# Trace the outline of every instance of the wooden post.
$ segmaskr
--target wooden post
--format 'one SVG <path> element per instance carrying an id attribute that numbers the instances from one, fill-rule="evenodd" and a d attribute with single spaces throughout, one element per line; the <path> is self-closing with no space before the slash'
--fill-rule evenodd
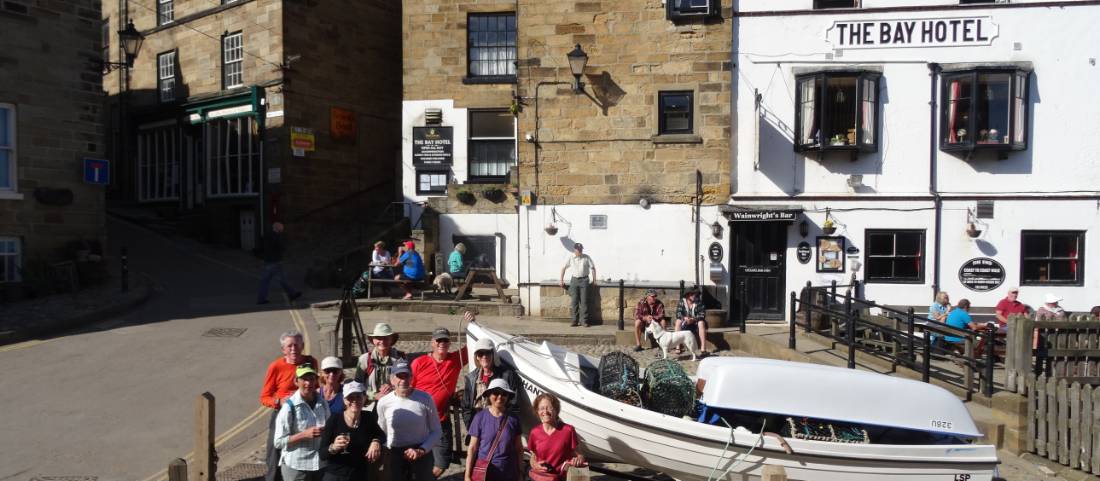
<path id="1" fill-rule="evenodd" d="M 1004 361 L 1004 371 L 1006 376 L 1005 383 L 1005 389 L 1010 392 L 1018 392 L 1016 383 L 1016 379 L 1017 365 L 1016 367 L 1019 335 L 1019 326 L 1014 323 L 1010 323 L 1007 327 L 1005 341 L 1006 341 Z"/>
<path id="2" fill-rule="evenodd" d="M 1032 391 L 1037 399 L 1036 422 L 1036 436 L 1034 436 L 1036 444 L 1035 453 L 1042 457 L 1046 457 L 1047 453 L 1047 435 L 1048 431 L 1047 426 L 1047 379 L 1037 375 L 1034 376 L 1035 382 Z"/>
<path id="3" fill-rule="evenodd" d="M 1057 441 L 1058 437 L 1057 406 L 1057 383 L 1055 377 L 1047 377 L 1045 386 L 1047 403 L 1046 421 L 1047 433 L 1046 440 L 1047 446 L 1046 450 L 1047 458 L 1053 461 L 1057 461 L 1058 457 Z"/>
<path id="4" fill-rule="evenodd" d="M 1029 453 L 1036 453 L 1037 425 L 1039 419 L 1036 415 L 1038 408 L 1038 402 L 1039 396 L 1036 390 L 1036 377 L 1029 372 L 1026 378 L 1028 392 L 1027 401 L 1027 435 L 1026 448 Z"/>
<path id="5" fill-rule="evenodd" d="M 1079 470 L 1081 441 L 1081 397 L 1081 387 L 1079 383 L 1074 382 L 1070 387 L 1068 392 L 1069 410 L 1069 431 L 1068 450 L 1069 466 Z"/>
<path id="6" fill-rule="evenodd" d="M 763 481 L 787 481 L 788 479 L 784 466 L 766 465 L 763 467 L 761 479 Z"/>
<path id="7" fill-rule="evenodd" d="M 1055 460 L 1064 465 L 1068 465 L 1068 460 L 1069 442 L 1068 438 L 1069 428 L 1069 420 L 1068 416 L 1069 406 L 1068 387 L 1067 382 L 1063 379 L 1059 379 L 1057 386 L 1057 428 L 1058 432 L 1057 447 L 1057 456 Z"/>
<path id="8" fill-rule="evenodd" d="M 624 330 L 624 312 L 625 308 L 624 295 L 624 280 L 621 278 L 618 282 L 618 304 L 619 309 L 618 318 L 617 329 L 620 331 Z M 704 346 L 705 344 L 705 340 L 703 340 Z"/>
<path id="9" fill-rule="evenodd" d="M 210 392 L 204 392 L 196 398 L 195 407 L 194 444 L 193 448 L 194 458 L 189 477 L 191 481 L 216 481 L 216 456 L 214 450 L 215 424 L 215 398 Z"/>
<path id="10" fill-rule="evenodd" d="M 187 470 L 187 464 L 185 460 L 180 458 L 176 458 L 170 462 L 167 471 L 168 477 L 168 481 L 187 481 L 188 477 Z"/>
<path id="11" fill-rule="evenodd" d="M 1093 388 L 1091 395 L 1092 404 L 1091 423 L 1092 428 L 1091 433 L 1092 437 L 1091 452 L 1091 472 L 1094 474 L 1100 474 L 1100 388 Z"/>
<path id="12" fill-rule="evenodd" d="M 797 300 L 795 291 L 792 291 L 790 295 L 790 322 L 789 331 L 788 348 L 792 350 L 796 348 L 796 327 L 797 321 L 796 302 Z M 809 323 L 809 319 L 807 317 L 807 324 Z"/>

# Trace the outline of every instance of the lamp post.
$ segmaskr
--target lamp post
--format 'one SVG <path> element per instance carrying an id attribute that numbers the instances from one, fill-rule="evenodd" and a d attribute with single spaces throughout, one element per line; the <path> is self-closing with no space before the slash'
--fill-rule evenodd
<path id="1" fill-rule="evenodd" d="M 111 62 L 107 59 L 103 59 L 103 71 L 108 73 L 115 70 L 119 70 L 119 105 L 118 128 L 115 164 L 115 169 L 121 168 L 121 160 L 124 155 L 125 150 L 124 146 L 125 132 L 126 105 L 125 101 L 128 88 L 128 72 L 131 68 L 143 42 L 143 36 L 135 27 L 132 21 L 128 21 L 126 27 L 117 32 L 123 51 L 123 58 L 121 62 Z"/>
<path id="2" fill-rule="evenodd" d="M 579 44 L 576 44 L 574 49 L 567 54 L 570 69 L 575 79 L 574 86 L 574 93 L 581 93 L 583 90 L 584 83 L 580 80 L 588 61 L 588 56 L 583 50 Z"/>

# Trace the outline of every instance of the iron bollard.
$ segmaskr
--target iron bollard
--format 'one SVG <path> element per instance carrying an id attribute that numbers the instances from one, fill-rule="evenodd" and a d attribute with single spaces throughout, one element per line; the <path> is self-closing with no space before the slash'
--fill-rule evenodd
<path id="1" fill-rule="evenodd" d="M 857 342 L 855 338 L 856 334 L 856 326 L 859 315 L 858 311 L 853 314 L 849 308 L 848 327 L 848 356 L 847 363 L 849 369 L 856 369 L 856 348 Z"/>
<path id="2" fill-rule="evenodd" d="M 796 306 L 796 295 L 793 290 L 790 295 L 790 317 L 789 336 L 788 347 L 792 350 L 796 348 L 796 323 L 797 319 Z"/>
<path id="3" fill-rule="evenodd" d="M 685 290 L 685 281 L 680 279 L 679 284 L 679 297 L 681 300 L 684 296 Z"/>
<path id="4" fill-rule="evenodd" d="M 914 309 L 910 307 L 907 313 L 907 330 L 908 340 L 907 342 L 908 356 L 911 363 L 915 363 L 914 328 L 915 324 L 914 313 Z M 927 331 L 923 334 L 927 337 L 929 335 Z"/>
<path id="5" fill-rule="evenodd" d="M 922 382 L 928 383 L 930 379 L 931 357 L 932 345 L 930 337 L 927 331 L 923 337 L 923 355 L 921 372 L 922 378 Z"/>
<path id="6" fill-rule="evenodd" d="M 122 292 L 128 292 L 128 248 L 124 246 L 120 248 L 121 266 L 121 288 Z"/>
<path id="7" fill-rule="evenodd" d="M 619 311 L 618 322 L 618 330 L 620 331 L 624 330 L 624 311 L 625 307 L 624 300 L 624 280 L 620 279 L 618 282 Z"/>
<path id="8" fill-rule="evenodd" d="M 984 366 L 985 382 L 983 386 L 983 394 L 987 397 L 993 396 L 993 375 L 995 359 L 996 335 L 997 329 L 997 325 L 990 325 L 987 329 L 987 341 L 985 344 L 985 359 L 986 365 Z"/>
<path id="9" fill-rule="evenodd" d="M 830 288 L 832 297 L 835 299 L 837 294 L 837 282 L 835 279 L 831 281 L 831 286 Z"/>
<path id="10" fill-rule="evenodd" d="M 806 304 L 803 305 L 803 309 L 806 311 L 805 318 L 805 331 L 808 333 L 812 332 L 812 315 L 814 306 L 817 305 L 817 293 L 814 292 L 811 281 L 807 281 L 805 289 L 807 293 L 806 300 Z"/>

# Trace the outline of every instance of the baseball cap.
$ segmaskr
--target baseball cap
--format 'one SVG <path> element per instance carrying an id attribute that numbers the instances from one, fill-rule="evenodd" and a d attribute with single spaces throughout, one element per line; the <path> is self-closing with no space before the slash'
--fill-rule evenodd
<path id="1" fill-rule="evenodd" d="M 448 329 L 444 327 L 438 327 L 433 330 L 432 335 L 432 340 L 447 339 L 451 337 Z"/>
<path id="2" fill-rule="evenodd" d="M 411 371 L 408 363 L 404 362 L 399 362 L 394 364 L 390 371 L 391 376 L 402 374 L 406 374 L 411 375 Z"/>
<path id="3" fill-rule="evenodd" d="M 645 291 L 645 295 L 648 296 L 657 296 L 658 294 L 656 290 L 651 288 Z"/>
<path id="4" fill-rule="evenodd" d="M 324 371 L 330 369 L 343 369 L 343 365 L 340 359 L 334 356 L 330 356 L 324 358 L 321 363 L 321 370 Z"/>
<path id="5" fill-rule="evenodd" d="M 316 376 L 317 373 L 312 366 L 307 364 L 302 364 L 304 365 L 299 365 L 296 369 L 296 377 L 300 378 L 307 374 L 312 374 Z"/>
<path id="6" fill-rule="evenodd" d="M 365 394 L 365 387 L 360 383 L 355 381 L 351 381 L 343 385 L 342 395 L 345 398 L 354 393 L 358 393 Z"/>
<path id="7" fill-rule="evenodd" d="M 404 244 L 407 249 L 413 249 L 415 246 L 414 242 L 412 241 L 406 241 Z"/>
<path id="8" fill-rule="evenodd" d="M 493 391 L 498 389 L 508 393 L 510 395 L 514 396 L 515 393 L 504 379 L 498 378 L 492 380 L 483 395 L 486 396 Z"/>
<path id="9" fill-rule="evenodd" d="M 486 338 L 482 338 L 477 341 L 474 346 L 474 353 L 487 350 L 491 352 L 495 352 L 494 345 L 491 340 Z"/>
<path id="10" fill-rule="evenodd" d="M 583 244 L 582 244 L 578 242 L 573 245 L 574 250 L 583 250 L 584 248 Z"/>

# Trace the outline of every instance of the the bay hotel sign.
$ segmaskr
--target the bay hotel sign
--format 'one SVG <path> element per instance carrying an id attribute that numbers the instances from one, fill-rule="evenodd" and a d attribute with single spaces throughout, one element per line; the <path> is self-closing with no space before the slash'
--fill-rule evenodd
<path id="1" fill-rule="evenodd" d="M 967 17 L 872 20 L 836 20 L 826 31 L 827 40 L 834 49 L 905 48 L 912 47 L 938 47 L 989 46 L 999 34 L 999 27 L 987 16 Z"/>

